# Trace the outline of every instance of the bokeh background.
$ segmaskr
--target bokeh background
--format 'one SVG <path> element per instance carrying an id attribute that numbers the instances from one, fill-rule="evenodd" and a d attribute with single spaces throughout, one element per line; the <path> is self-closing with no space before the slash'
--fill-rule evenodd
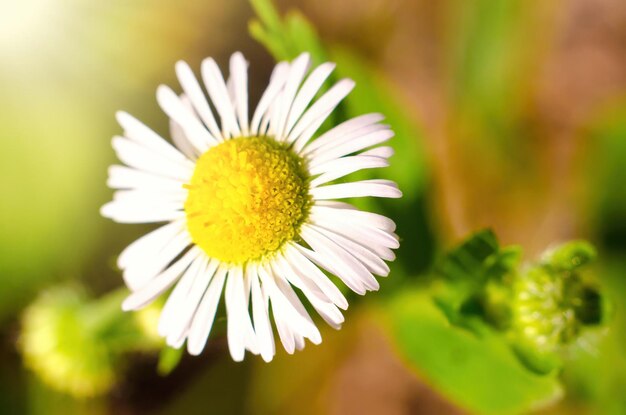
<path id="1" fill-rule="evenodd" d="M 352 109 L 366 111 L 370 102 L 381 105 L 396 130 L 400 184 L 407 197 L 403 205 L 389 205 L 385 211 L 397 220 L 403 241 L 398 266 L 378 294 L 354 301 L 342 331 L 323 330 L 324 342 L 290 357 L 283 353 L 269 366 L 253 356 L 239 364 L 231 362 L 224 340 L 217 336 L 200 358 L 185 357 L 167 376 L 157 373 L 158 346 L 129 351 L 115 363 L 115 381 L 108 392 L 88 399 L 61 392 L 26 368 L 21 349 L 24 309 L 57 287 L 73 287 L 85 302 L 118 291 L 123 283 L 114 256 L 150 227 L 118 225 L 101 218 L 97 209 L 112 196 L 105 184 L 107 166 L 116 162 L 109 139 L 121 131 L 114 118 L 115 110 L 125 109 L 167 137 L 167 120 L 156 104 L 155 91 L 160 82 L 177 87 L 173 66 L 181 58 L 197 69 L 203 57 L 212 56 L 223 66 L 232 52 L 240 49 L 250 62 L 251 99 L 259 98 L 275 61 L 271 54 L 249 34 L 248 26 L 255 13 L 248 1 L 184 0 L 113 0 L 105 2 L 70 0 L 0 0 L 0 200 L 0 413 L 174 414 L 237 413 L 270 414 L 462 414 L 482 411 L 429 374 L 406 363 L 378 315 L 378 303 L 424 277 L 439 254 L 472 231 L 491 226 L 503 244 L 520 244 L 530 259 L 556 243 L 582 237 L 595 243 L 600 257 L 593 270 L 612 302 L 612 320 L 594 343 L 569 357 L 559 377 L 564 387 L 562 396 L 522 410 L 544 414 L 626 414 L 626 314 L 622 305 L 626 299 L 626 3 L 620 0 L 442 0 L 297 0 L 276 2 L 281 13 L 297 8 L 311 23 L 329 54 L 358 85 Z M 454 355 L 450 366 L 440 369 L 463 385 L 490 381 L 454 368 Z M 445 342 L 445 338 L 422 338 L 416 329 L 416 343 Z M 500 413 L 515 413 L 520 409 L 508 408 Z"/>

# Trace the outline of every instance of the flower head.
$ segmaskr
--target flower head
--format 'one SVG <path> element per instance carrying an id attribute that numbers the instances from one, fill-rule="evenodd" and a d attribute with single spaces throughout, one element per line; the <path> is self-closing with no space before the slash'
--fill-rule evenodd
<path id="1" fill-rule="evenodd" d="M 325 62 L 309 73 L 310 57 L 304 53 L 291 63 L 281 62 L 275 67 L 268 85 L 250 118 L 248 112 L 247 63 L 239 52 L 230 58 L 230 76 L 226 83 L 213 58 L 202 62 L 201 72 L 208 97 L 187 63 L 178 62 L 175 69 L 183 91 L 180 96 L 164 85 L 157 88 L 157 101 L 170 118 L 172 145 L 133 117 L 120 111 L 117 116 L 125 135 L 113 138 L 113 146 L 125 166 L 110 167 L 108 185 L 116 190 L 113 201 L 102 207 L 102 215 L 123 223 L 168 223 L 135 241 L 121 253 L 117 262 L 132 293 L 123 303 L 124 310 L 140 309 L 174 286 L 159 319 L 158 330 L 170 346 L 179 347 L 186 341 L 189 353 L 199 355 L 207 342 L 223 291 L 225 300 L 229 348 L 233 359 L 242 361 L 246 349 L 270 361 L 275 353 L 274 336 L 270 320 L 270 309 L 283 347 L 290 353 L 303 347 L 305 337 L 317 345 L 322 337 L 297 294 L 299 290 L 326 322 L 338 329 L 344 320 L 341 310 L 349 306 L 345 297 L 327 276 L 333 274 L 359 295 L 379 287 L 375 276 L 387 276 L 390 270 L 385 261 L 395 259 L 392 250 L 399 246 L 393 221 L 383 216 L 363 211 L 335 199 L 402 196 L 394 182 L 382 180 L 330 183 L 359 170 L 386 167 L 393 152 L 390 147 L 375 147 L 394 136 L 380 114 L 368 114 L 346 121 L 318 136 L 320 126 L 354 86 L 354 81 L 343 79 L 315 99 L 335 65 Z"/>

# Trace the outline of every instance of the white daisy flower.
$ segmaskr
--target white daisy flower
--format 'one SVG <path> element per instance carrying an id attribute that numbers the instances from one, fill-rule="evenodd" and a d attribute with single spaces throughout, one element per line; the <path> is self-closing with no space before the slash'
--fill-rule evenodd
<path id="1" fill-rule="evenodd" d="M 256 108 L 249 119 L 247 81 L 247 63 L 240 52 L 230 58 L 230 77 L 226 83 L 213 58 L 203 60 L 200 72 L 209 98 L 185 61 L 176 63 L 176 72 L 184 93 L 178 95 L 167 86 L 159 86 L 156 99 L 170 119 L 173 145 L 124 111 L 116 115 L 125 135 L 113 138 L 112 145 L 124 166 L 110 166 L 108 185 L 115 190 L 113 200 L 102 207 L 102 215 L 121 223 L 167 223 L 129 245 L 117 259 L 131 293 L 123 303 L 123 310 L 139 310 L 175 285 L 161 313 L 157 331 L 172 347 L 181 347 L 186 340 L 189 353 L 197 356 L 205 347 L 221 297 L 224 291 L 229 349 L 233 359 L 240 362 L 247 350 L 270 362 L 276 352 L 271 317 L 287 353 L 304 348 L 305 338 L 318 345 L 321 341 L 320 333 L 300 299 L 302 295 L 330 326 L 339 329 L 344 319 L 340 310 L 349 307 L 345 297 L 329 278 L 332 274 L 358 294 L 380 288 L 375 276 L 388 276 L 389 268 L 385 262 L 395 259 L 392 250 L 399 246 L 394 222 L 386 217 L 358 209 L 335 199 L 366 197 L 400 198 L 401 194 L 395 183 L 387 180 L 366 180 L 334 184 L 330 183 L 358 170 L 385 167 L 393 152 L 390 147 L 374 147 L 394 136 L 380 114 L 370 114 L 351 119 L 314 138 L 316 131 L 355 84 L 345 78 L 314 99 L 335 66 L 331 62 L 320 65 L 307 75 L 312 59 L 304 53 L 292 62 L 278 63 Z"/>

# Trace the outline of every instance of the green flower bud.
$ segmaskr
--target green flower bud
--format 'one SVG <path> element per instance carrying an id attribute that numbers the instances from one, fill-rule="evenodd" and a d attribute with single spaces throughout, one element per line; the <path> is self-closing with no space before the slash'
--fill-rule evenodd
<path id="1" fill-rule="evenodd" d="M 123 313 L 120 306 L 123 298 L 128 293 L 125 289 L 114 291 L 98 299 L 87 299 L 82 290 L 75 287 L 54 288 L 41 295 L 24 313 L 19 346 L 22 352 L 25 364 L 29 368 L 50 387 L 78 398 L 88 398 L 106 394 L 113 386 L 117 377 L 116 373 L 121 359 L 124 353 L 142 351 L 155 351 L 163 347 L 163 342 L 156 331 L 158 317 L 161 308 L 161 304 L 154 304 L 136 313 L 130 314 Z"/>
<path id="2" fill-rule="evenodd" d="M 40 379 L 50 387 L 78 398 L 86 398 L 103 394 L 111 388 L 115 380 L 112 357 L 107 348 L 94 333 L 94 327 L 90 325 L 89 317 L 80 313 L 85 305 L 85 298 L 78 290 L 69 288 L 57 288 L 43 294 L 31 305 L 26 310 L 23 317 L 21 338 L 19 343 L 23 356 L 25 365 L 36 373 Z"/>
<path id="3" fill-rule="evenodd" d="M 518 277 L 513 284 L 513 298 L 511 306 L 511 324 L 510 331 L 514 347 L 524 362 L 539 373 L 551 372 L 559 363 L 559 352 L 578 337 L 584 325 L 599 324 L 602 318 L 602 297 L 596 289 L 583 281 L 578 273 L 566 271 L 564 267 L 554 267 L 549 264 L 540 264 L 529 269 Z M 564 263 L 572 264 L 569 260 Z"/>

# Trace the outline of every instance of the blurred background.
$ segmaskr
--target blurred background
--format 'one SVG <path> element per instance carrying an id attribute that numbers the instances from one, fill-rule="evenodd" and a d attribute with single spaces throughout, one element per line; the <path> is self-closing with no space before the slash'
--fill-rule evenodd
<path id="1" fill-rule="evenodd" d="M 297 8 L 294 20 L 307 18 L 325 52 L 316 54 L 338 62 L 340 75 L 353 77 L 358 83 L 347 112 L 383 111 L 396 131 L 394 169 L 387 174 L 399 183 L 406 196 L 401 202 L 376 207 L 396 220 L 403 243 L 394 270 L 379 292 L 353 301 L 342 331 L 323 330 L 324 342 L 289 357 L 282 351 L 270 365 L 251 355 L 242 363 L 231 362 L 224 339 L 215 336 L 201 357 L 178 356 L 152 337 L 154 314 L 120 317 L 119 302 L 125 292 L 115 262 L 116 254 L 151 227 L 120 225 L 104 220 L 97 211 L 112 195 L 105 185 L 107 166 L 116 162 L 109 139 L 121 131 L 114 118 L 115 110 L 126 110 L 166 137 L 168 121 L 155 102 L 155 88 L 162 83 L 178 88 L 173 65 L 181 58 L 197 68 L 204 57 L 213 56 L 224 68 L 232 51 L 241 50 L 250 62 L 251 100 L 258 100 L 276 60 L 248 31 L 256 10 L 246 1 L 150 0 L 92 2 L 73 0 L 0 0 L 0 90 L 4 99 L 0 117 L 0 414 L 171 414 L 240 413 L 263 414 L 453 414 L 477 413 L 626 414 L 626 309 L 626 43 L 626 3 L 619 0 L 442 0 L 281 0 L 275 3 L 281 15 Z M 611 319 L 585 346 L 568 352 L 557 375 L 558 387 L 533 374 L 519 374 L 534 396 L 524 395 L 523 404 L 491 406 L 472 400 L 476 387 L 514 383 L 504 372 L 479 370 L 490 365 L 460 343 L 434 366 L 430 354 L 451 344 L 447 336 L 429 337 L 423 327 L 405 328 L 417 345 L 417 359 L 408 358 L 393 327 L 403 318 L 384 306 L 406 289 L 420 286 L 441 253 L 475 230 L 490 226 L 503 245 L 520 244 L 528 261 L 556 243 L 581 238 L 593 241 L 600 255 L 592 270 L 611 302 Z M 76 309 L 85 327 L 107 327 L 91 337 L 66 321 Z M 45 336 L 59 336 L 66 340 L 64 358 L 58 357 Z M 512 392 L 496 390 L 480 399 L 499 399 L 498 394 L 528 390 L 512 384 Z M 110 318 L 125 336 L 110 335 Z M 99 342 L 108 335 L 116 342 Z"/>

